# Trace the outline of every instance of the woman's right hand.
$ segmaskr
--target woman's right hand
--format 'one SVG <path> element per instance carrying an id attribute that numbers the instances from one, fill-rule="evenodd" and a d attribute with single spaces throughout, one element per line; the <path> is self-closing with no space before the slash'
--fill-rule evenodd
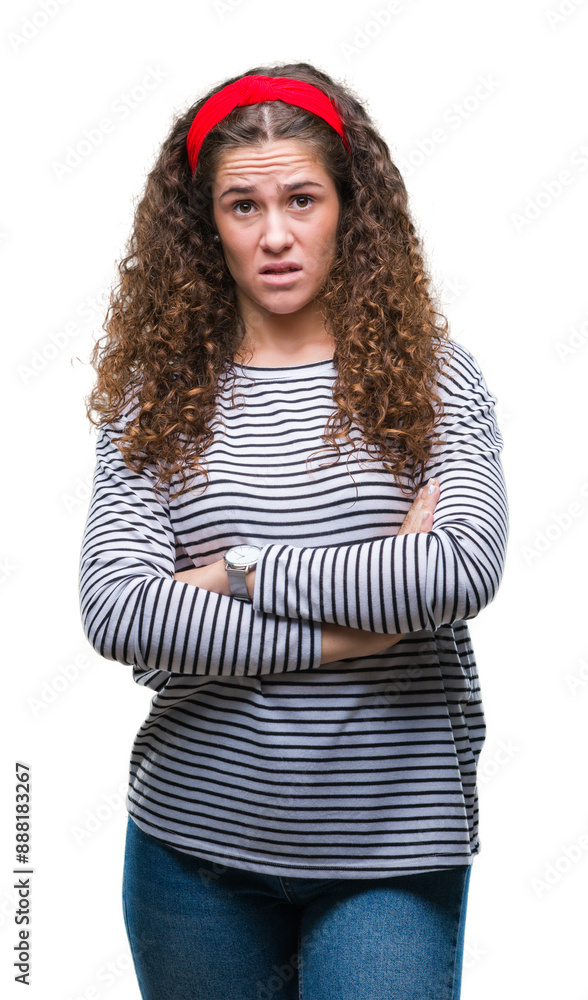
<path id="1" fill-rule="evenodd" d="M 342 659 L 373 655 L 387 648 L 401 640 L 405 634 L 395 634 L 379 633 L 328 623 L 321 623 L 322 645 L 320 666 Z M 440 496 L 440 486 L 437 480 L 432 479 L 420 490 L 406 515 L 398 532 L 399 535 L 414 532 L 428 533 L 433 526 L 435 508 Z M 432 493 L 428 493 L 429 486 L 433 486 Z"/>
<path id="2" fill-rule="evenodd" d="M 428 532 L 433 526 L 433 517 L 435 508 L 440 496 L 440 487 L 437 479 L 431 479 L 418 493 L 416 498 L 406 515 L 397 534 L 402 534 L 414 532 Z M 432 493 L 427 493 L 430 488 Z"/>

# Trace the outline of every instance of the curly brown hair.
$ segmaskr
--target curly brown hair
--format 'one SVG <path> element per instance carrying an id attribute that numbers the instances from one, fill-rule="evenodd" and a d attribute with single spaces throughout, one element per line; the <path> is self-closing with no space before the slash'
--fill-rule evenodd
<path id="1" fill-rule="evenodd" d="M 209 476 L 200 461 L 214 437 L 215 398 L 222 373 L 229 371 L 246 333 L 237 306 L 235 283 L 225 263 L 220 243 L 213 241 L 212 184 L 220 158 L 226 150 L 282 139 L 300 140 L 331 174 L 341 201 L 335 259 L 316 301 L 335 343 L 333 361 L 337 372 L 332 391 L 336 408 L 327 421 L 323 438 L 341 457 L 339 438 L 354 446 L 352 436 L 358 429 L 366 452 L 399 480 L 409 472 L 416 490 L 422 483 L 427 460 L 438 439 L 432 435 L 443 406 L 435 388 L 443 350 L 450 345 L 447 320 L 436 307 L 421 245 L 408 209 L 408 194 L 400 173 L 362 104 L 349 89 L 308 63 L 284 63 L 252 68 L 246 73 L 292 77 L 320 87 L 331 99 L 341 116 L 351 151 L 349 155 L 335 130 L 318 116 L 280 101 L 237 107 L 209 131 L 200 150 L 196 175 L 192 177 L 185 140 L 194 115 L 211 95 L 245 73 L 222 82 L 175 119 L 135 210 L 132 234 L 118 267 L 120 282 L 111 292 L 103 334 L 94 345 L 90 360 L 97 372 L 97 383 L 86 400 L 87 417 L 96 426 L 119 418 L 132 391 L 138 407 L 117 443 L 128 467 L 137 473 L 152 462 L 157 472 L 155 489 L 161 491 L 179 471 L 183 481 L 176 496 L 186 487 L 188 469 Z"/>

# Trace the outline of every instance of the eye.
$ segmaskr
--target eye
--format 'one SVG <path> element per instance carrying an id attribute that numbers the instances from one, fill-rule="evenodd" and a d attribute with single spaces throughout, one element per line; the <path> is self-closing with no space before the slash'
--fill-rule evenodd
<path id="1" fill-rule="evenodd" d="M 248 215 L 253 213 L 250 211 L 235 211 L 242 206 L 248 206 L 250 207 L 254 204 L 250 201 L 238 201 L 238 202 L 233 203 L 232 209 L 239 215 Z M 309 195 L 297 195 L 292 198 L 293 203 L 301 200 L 307 202 L 307 205 L 299 206 L 305 209 L 311 205 L 314 201 L 314 197 Z"/>
<path id="2" fill-rule="evenodd" d="M 297 201 L 302 199 L 306 201 L 311 204 L 314 200 L 312 196 L 306 195 L 297 195 L 299 196 L 295 196 L 294 200 Z"/>
<path id="3" fill-rule="evenodd" d="M 233 209 L 235 209 L 239 206 L 246 205 L 250 205 L 253 203 L 245 201 L 240 201 L 242 202 L 235 202 L 233 205 Z M 242 213 L 240 212 L 236 214 L 252 214 L 249 212 Z"/>

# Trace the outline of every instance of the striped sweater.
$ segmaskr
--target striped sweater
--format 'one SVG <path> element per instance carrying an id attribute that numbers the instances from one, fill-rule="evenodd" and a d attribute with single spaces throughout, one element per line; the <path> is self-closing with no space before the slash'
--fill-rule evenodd
<path id="1" fill-rule="evenodd" d="M 322 440 L 326 419 L 333 410 L 334 360 L 277 368 L 237 365 L 218 386 L 214 440 L 205 455 L 210 484 L 200 475 L 173 501 L 153 494 L 154 466 L 132 473 L 114 442 L 134 408 L 98 431 L 94 482 L 80 554 L 79 587 L 84 635 L 101 656 L 132 667 L 133 681 L 154 690 L 149 712 L 134 739 L 129 766 L 128 812 L 144 831 L 179 850 L 230 866 L 276 875 L 375 878 L 470 864 L 480 849 L 476 769 L 486 730 L 476 665 L 467 624 L 494 598 L 502 577 L 508 534 L 508 505 L 500 454 L 503 443 L 489 390 L 476 360 L 464 346 L 452 340 L 453 357 L 446 360 L 437 385 L 446 410 L 427 470 L 442 486 L 431 532 L 397 535 L 411 502 L 380 464 L 361 461 L 368 453 L 344 447 L 338 464 L 321 467 L 336 454 Z M 175 580 L 173 573 L 218 560 L 230 545 L 250 542 L 261 547 L 252 604 Z M 380 653 L 321 665 L 321 628 L 324 621 L 406 637 Z M 237 394 L 233 406 L 229 397 L 233 377 Z"/>

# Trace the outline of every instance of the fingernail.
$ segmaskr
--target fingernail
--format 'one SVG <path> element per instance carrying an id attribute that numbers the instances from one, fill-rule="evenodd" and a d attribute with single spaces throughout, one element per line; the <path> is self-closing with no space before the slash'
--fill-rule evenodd
<path id="1" fill-rule="evenodd" d="M 423 521 L 428 518 L 430 512 L 424 511 L 422 515 L 422 521 Z"/>
<path id="2" fill-rule="evenodd" d="M 431 495 L 434 491 L 435 487 L 435 481 L 432 479 L 430 479 L 427 485 L 427 487 L 426 491 L 427 495 Z"/>

